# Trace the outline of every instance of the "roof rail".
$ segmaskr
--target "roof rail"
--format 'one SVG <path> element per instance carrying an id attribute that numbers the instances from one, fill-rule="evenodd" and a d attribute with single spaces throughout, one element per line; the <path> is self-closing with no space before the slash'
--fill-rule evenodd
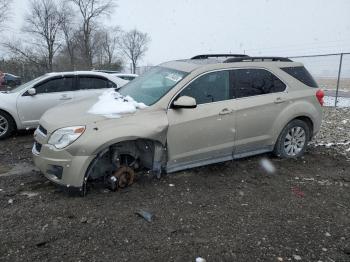
<path id="1" fill-rule="evenodd" d="M 248 57 L 240 57 L 230 58 L 224 61 L 224 63 L 239 62 L 246 62 L 252 61 L 250 62 L 259 61 L 264 61 L 268 60 L 273 61 L 290 62 L 294 62 L 291 59 L 283 57 L 252 57 L 246 56 Z"/>
<path id="2" fill-rule="evenodd" d="M 191 59 L 195 60 L 196 59 L 207 59 L 213 57 L 234 57 L 238 58 L 243 57 L 248 57 L 248 55 L 242 54 L 200 54 L 202 55 L 198 55 L 191 58 Z"/>

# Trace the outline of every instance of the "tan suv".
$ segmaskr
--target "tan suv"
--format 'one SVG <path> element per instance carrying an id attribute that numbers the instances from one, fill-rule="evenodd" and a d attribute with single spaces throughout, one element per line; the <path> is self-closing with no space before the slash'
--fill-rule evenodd
<path id="1" fill-rule="evenodd" d="M 116 92 L 112 90 L 100 96 L 61 105 L 46 112 L 40 120 L 40 125 L 36 131 L 33 152 L 35 164 L 50 181 L 72 189 L 78 189 L 84 196 L 88 181 L 99 180 L 114 189 L 132 184 L 136 172 L 150 171 L 159 176 L 163 172 L 169 173 L 181 170 L 273 151 L 278 156 L 285 158 L 294 158 L 303 154 L 310 139 L 319 131 L 322 115 L 323 93 L 303 65 L 285 58 L 275 57 L 250 57 L 243 55 L 224 55 L 201 55 L 185 60 L 174 61 L 161 64 L 123 87 Z"/>

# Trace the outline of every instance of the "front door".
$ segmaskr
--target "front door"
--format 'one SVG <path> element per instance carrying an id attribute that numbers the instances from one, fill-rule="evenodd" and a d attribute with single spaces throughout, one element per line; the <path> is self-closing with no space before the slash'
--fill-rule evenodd
<path id="1" fill-rule="evenodd" d="M 235 105 L 232 99 L 232 92 L 230 82 L 230 74 L 228 70 L 208 73 L 199 77 L 182 90 L 176 98 L 183 96 L 189 96 L 195 98 L 197 103 L 197 107 L 192 109 L 186 108 L 180 109 L 174 108 L 170 108 L 167 113 L 169 124 L 167 139 L 168 157 L 167 171 L 172 172 L 178 170 L 221 161 L 232 159 L 232 155 L 234 143 L 235 127 Z"/>
<path id="2" fill-rule="evenodd" d="M 74 80 L 74 76 L 60 76 L 47 79 L 34 86 L 36 90 L 36 95 L 31 95 L 27 92 L 18 98 L 17 103 L 17 107 L 19 116 L 21 120 L 25 127 L 35 127 L 43 114 L 49 109 L 59 104 L 72 100 L 74 97 L 74 91 L 73 86 Z"/>

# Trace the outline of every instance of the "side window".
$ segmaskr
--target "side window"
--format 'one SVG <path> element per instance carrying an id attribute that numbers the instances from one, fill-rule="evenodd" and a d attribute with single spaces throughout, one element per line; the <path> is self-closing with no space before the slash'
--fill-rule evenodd
<path id="1" fill-rule="evenodd" d="M 235 98 L 247 97 L 252 96 L 272 93 L 281 92 L 286 89 L 286 85 L 282 81 L 269 71 L 262 69 L 238 69 L 232 71 L 232 75 L 234 90 L 234 94 Z"/>
<path id="2" fill-rule="evenodd" d="M 79 89 L 83 90 L 90 89 L 99 89 L 108 88 L 109 85 L 107 80 L 102 78 L 95 77 L 89 76 L 80 76 L 79 79 Z"/>
<path id="3" fill-rule="evenodd" d="M 51 79 L 40 84 L 35 87 L 37 94 L 50 93 L 57 92 L 61 92 L 72 91 L 73 89 L 73 82 L 74 78 L 72 77 L 59 77 L 61 78 L 57 78 Z"/>
<path id="4" fill-rule="evenodd" d="M 222 71 L 209 73 L 202 76 L 195 80 L 181 92 L 179 96 L 188 96 L 192 97 L 196 99 L 197 104 L 203 104 L 207 103 L 220 101 L 227 100 L 232 98 L 232 92 L 230 91 L 229 76 L 229 72 L 228 70 Z"/>
<path id="5" fill-rule="evenodd" d="M 300 81 L 306 85 L 311 87 L 318 88 L 318 85 L 312 76 L 303 65 L 298 67 L 290 67 L 280 68 L 284 71 L 295 78 Z"/>

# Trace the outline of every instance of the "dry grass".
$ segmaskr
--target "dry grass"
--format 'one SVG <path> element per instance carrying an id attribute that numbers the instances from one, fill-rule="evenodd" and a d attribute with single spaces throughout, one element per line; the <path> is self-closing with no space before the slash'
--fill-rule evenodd
<path id="1" fill-rule="evenodd" d="M 330 90 L 332 89 L 336 89 L 337 83 L 337 79 L 335 78 L 316 78 L 317 83 L 318 83 L 321 88 Z M 339 90 L 341 90 L 350 91 L 350 78 L 341 78 L 340 82 L 339 83 Z"/>

